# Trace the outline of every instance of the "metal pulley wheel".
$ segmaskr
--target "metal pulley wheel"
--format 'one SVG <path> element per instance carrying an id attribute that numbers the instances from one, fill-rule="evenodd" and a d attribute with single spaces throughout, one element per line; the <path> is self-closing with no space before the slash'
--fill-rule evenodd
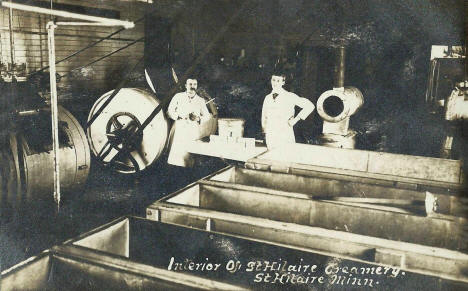
<path id="1" fill-rule="evenodd" d="M 140 126 L 159 104 L 161 102 L 151 93 L 140 89 L 130 88 L 123 88 L 118 93 L 97 117 L 87 130 L 87 135 L 91 150 L 97 158 L 97 160 L 105 165 L 111 165 L 115 171 L 122 173 L 134 173 L 145 169 L 158 159 L 165 148 L 168 135 L 168 122 L 162 110 L 158 113 L 144 129 L 141 135 L 136 135 Z M 96 114 L 113 92 L 112 90 L 103 95 L 96 101 L 89 114 L 88 121 Z"/>
<path id="2" fill-rule="evenodd" d="M 42 116 L 38 117 L 37 121 L 49 124 L 42 127 L 41 131 L 34 134 L 28 133 L 27 129 L 17 135 L 17 149 L 20 157 L 18 170 L 20 171 L 24 187 L 22 192 L 27 195 L 23 198 L 28 201 L 32 201 L 39 198 L 50 199 L 52 196 L 54 184 L 53 178 L 54 168 L 52 145 L 50 134 L 50 113 L 47 113 Z M 90 151 L 84 130 L 72 114 L 61 106 L 58 107 L 59 130 L 59 155 L 60 183 L 62 192 L 70 192 L 79 190 L 86 182 L 90 167 Z M 29 130 L 35 131 L 39 128 L 32 126 Z M 47 138 L 39 139 L 41 135 L 47 136 Z"/>
<path id="3" fill-rule="evenodd" d="M 209 119 L 203 123 L 202 124 L 199 128 L 199 132 L 197 136 L 200 138 L 204 137 L 209 136 L 216 133 L 218 126 L 218 112 L 216 104 L 211 96 L 203 89 L 199 89 L 197 92 L 199 96 L 203 98 L 207 107 L 208 110 L 211 115 Z"/>

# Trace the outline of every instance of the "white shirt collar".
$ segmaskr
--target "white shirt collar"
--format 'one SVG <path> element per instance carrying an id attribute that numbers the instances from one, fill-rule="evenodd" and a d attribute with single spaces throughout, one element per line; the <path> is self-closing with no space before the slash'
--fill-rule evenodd
<path id="1" fill-rule="evenodd" d="M 197 97 L 197 93 L 194 93 L 196 94 L 192 97 L 190 97 L 189 93 L 186 91 L 184 92 L 186 96 L 189 100 L 193 100 Z"/>
<path id="2" fill-rule="evenodd" d="M 279 95 L 275 98 L 277 98 L 285 92 L 287 91 L 283 88 L 280 88 L 277 92 L 273 92 L 273 90 L 270 94 L 273 98 L 273 94 L 276 93 Z"/>

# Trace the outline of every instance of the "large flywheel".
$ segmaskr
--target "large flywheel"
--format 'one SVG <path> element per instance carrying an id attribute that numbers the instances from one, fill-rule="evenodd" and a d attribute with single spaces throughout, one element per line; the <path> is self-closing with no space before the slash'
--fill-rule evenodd
<path id="1" fill-rule="evenodd" d="M 162 110 L 154 117 L 140 134 L 138 130 L 145 121 L 157 107 L 161 103 L 154 95 L 144 90 L 132 88 L 122 88 L 106 106 L 105 104 L 108 99 L 112 95 L 113 91 L 106 93 L 97 100 L 91 110 L 89 115 L 88 120 L 94 119 L 92 123 L 88 126 L 87 134 L 91 150 L 100 163 L 111 166 L 116 171 L 122 173 L 134 173 L 145 169 L 157 160 L 164 150 L 166 145 L 168 134 L 168 122 Z M 105 105 L 104 109 L 100 112 L 100 108 Z"/>

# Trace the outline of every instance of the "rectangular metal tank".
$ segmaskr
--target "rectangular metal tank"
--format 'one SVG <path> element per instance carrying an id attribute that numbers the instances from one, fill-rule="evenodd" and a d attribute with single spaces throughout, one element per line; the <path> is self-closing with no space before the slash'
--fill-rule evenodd
<path id="1" fill-rule="evenodd" d="M 321 199 L 317 199 L 308 194 L 278 190 L 274 188 L 267 188 L 215 181 L 201 180 L 196 184 L 163 199 L 154 204 L 150 208 L 177 205 L 181 207 L 206 211 L 215 211 L 221 213 L 228 213 L 271 220 L 346 232 L 392 240 L 451 249 L 460 249 L 465 242 L 463 226 L 466 226 L 466 218 L 451 216 L 451 219 L 435 217 L 427 217 L 425 213 L 421 211 L 369 203 L 356 203 L 345 201 Z M 235 173 L 236 168 L 230 168 L 210 179 L 215 179 L 229 173 Z M 256 175 L 271 175 L 271 173 L 260 171 Z M 299 179 L 303 179 L 294 175 L 288 175 Z M 280 179 L 274 179 L 280 183 Z M 262 180 L 256 178 L 257 182 Z"/>
<path id="2" fill-rule="evenodd" d="M 294 144 L 284 148 L 276 148 L 247 161 L 246 167 L 273 171 L 274 172 L 303 173 L 314 176 L 318 173 L 329 173 L 345 175 L 359 181 L 364 181 L 381 184 L 396 185 L 401 188 L 416 189 L 445 189 L 450 192 L 457 192 L 463 188 L 464 178 L 461 160 L 454 160 L 370 151 L 335 148 L 304 144 Z"/>
<path id="3" fill-rule="evenodd" d="M 256 170 L 252 168 L 236 167 L 230 166 L 205 178 L 204 180 L 225 183 L 249 186 L 251 190 L 260 189 L 267 189 L 306 194 L 312 199 L 332 201 L 343 203 L 379 206 L 387 205 L 389 210 L 393 206 L 395 211 L 405 212 L 424 213 L 431 215 L 435 213 L 454 216 L 465 215 L 466 209 L 462 205 L 455 189 L 440 187 L 412 187 L 408 184 L 403 185 L 389 181 L 373 179 L 364 179 L 344 174 L 310 171 L 297 171 L 293 168 L 291 173 L 267 170 Z M 433 205 L 428 205 L 429 202 L 437 202 L 437 206 L 434 210 Z"/>
<path id="4" fill-rule="evenodd" d="M 10 269 L 3 272 L 0 286 L 2 291 L 17 290 L 239 290 L 239 287 L 220 283 L 194 276 L 182 274 L 174 274 L 164 269 L 128 263 L 122 264 L 121 260 L 100 254 L 89 254 L 78 249 L 69 249 L 61 247 L 45 252 Z"/>
<path id="5" fill-rule="evenodd" d="M 287 247 L 281 244 L 269 243 L 211 231 L 198 230 L 132 217 L 123 217 L 80 236 L 24 262 L 2 273 L 1 290 L 163 290 L 279 290 L 336 289 L 345 290 L 359 286 L 370 288 L 427 290 L 436 288 L 441 290 L 467 288 L 468 284 L 466 280 L 444 278 L 439 274 L 428 274 L 420 270 L 407 271 L 403 268 L 386 264 L 382 265 L 363 260 L 300 248 Z M 395 254 L 381 251 L 376 255 L 362 253 L 364 257 L 381 257 L 377 260 L 396 260 Z"/>
<path id="6" fill-rule="evenodd" d="M 176 272 L 168 270 L 169 256 L 185 256 L 189 258 L 196 256 L 196 252 L 184 249 L 184 242 L 178 242 L 177 236 L 191 231 L 184 228 L 163 224 L 132 217 L 123 217 L 103 226 L 44 252 L 21 263 L 1 273 L 0 290 L 4 291 L 9 290 L 245 290 L 242 286 L 227 283 L 217 277 L 202 273 Z M 209 240 L 208 234 L 193 231 L 186 236 Z"/>
<path id="7" fill-rule="evenodd" d="M 465 271 L 468 267 L 468 255 L 446 248 L 457 248 L 459 243 L 464 242 L 459 225 L 455 222 L 385 209 L 377 209 L 337 203 L 333 201 L 323 201 L 311 199 L 307 194 L 278 190 L 274 188 L 263 188 L 217 181 L 236 179 L 236 170 L 246 174 L 245 170 L 231 167 L 176 192 L 150 205 L 147 210 L 147 218 L 159 221 L 236 235 L 291 247 L 299 247 L 341 258 L 350 258 L 371 263 L 389 265 L 416 272 L 464 281 L 468 280 Z M 270 172 L 258 171 L 253 175 L 277 175 Z M 262 179 L 256 177 L 254 183 L 261 183 Z M 267 179 L 271 183 L 273 176 Z"/>

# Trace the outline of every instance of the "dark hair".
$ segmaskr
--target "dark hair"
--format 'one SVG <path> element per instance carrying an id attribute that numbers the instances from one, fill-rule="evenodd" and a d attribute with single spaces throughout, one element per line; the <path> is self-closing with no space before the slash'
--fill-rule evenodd
<path id="1" fill-rule="evenodd" d="M 191 76 L 187 78 L 186 77 L 184 84 L 186 84 L 188 80 L 196 80 L 198 83 L 198 79 L 192 76 Z"/>
<path id="2" fill-rule="evenodd" d="M 273 71 L 272 76 L 278 76 L 282 77 L 285 82 L 286 80 L 286 74 L 285 74 L 281 72 L 274 72 Z"/>

